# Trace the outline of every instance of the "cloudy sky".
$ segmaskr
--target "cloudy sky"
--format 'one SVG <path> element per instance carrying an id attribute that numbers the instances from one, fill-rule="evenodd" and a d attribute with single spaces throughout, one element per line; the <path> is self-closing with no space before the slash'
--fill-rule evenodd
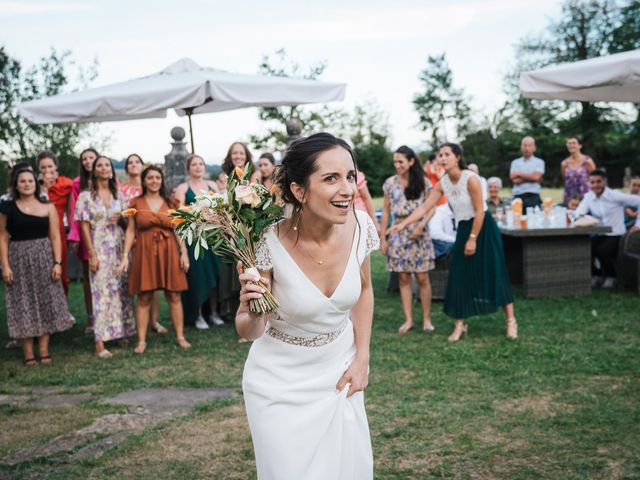
<path id="1" fill-rule="evenodd" d="M 373 97 L 388 114 L 392 131 L 392 147 L 404 143 L 419 147 L 426 138 L 416 127 L 417 118 L 410 101 L 420 87 L 417 74 L 426 66 L 426 56 L 446 52 L 457 85 L 472 96 L 474 107 L 490 111 L 503 101 L 502 78 L 514 58 L 514 45 L 526 34 L 538 32 L 561 10 L 559 0 L 398 0 L 393 2 L 378 0 L 269 1 L 241 0 L 234 2 L 212 0 L 154 1 L 138 0 L 88 1 L 0 0 L 0 44 L 26 65 L 31 65 L 51 48 L 71 50 L 80 65 L 89 65 L 95 57 L 99 62 L 99 75 L 92 85 L 98 86 L 142 76 L 158 71 L 182 57 L 188 57 L 203 65 L 244 73 L 255 73 L 263 55 L 285 48 L 289 57 L 303 64 L 326 60 L 329 64 L 322 79 L 348 83 L 345 108 Z M 134 151 L 151 161 L 160 161 L 169 150 L 169 130 L 176 125 L 186 126 L 186 120 L 170 113 L 167 119 L 103 123 L 101 129 L 112 136 L 108 153 L 116 159 Z M 230 143 L 264 129 L 254 109 L 193 116 L 197 149 L 209 163 L 220 163 Z"/>

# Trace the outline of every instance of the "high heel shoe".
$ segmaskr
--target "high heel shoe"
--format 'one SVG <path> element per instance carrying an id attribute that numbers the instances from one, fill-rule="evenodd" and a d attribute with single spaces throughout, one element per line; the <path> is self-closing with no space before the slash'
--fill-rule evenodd
<path id="1" fill-rule="evenodd" d="M 516 320 L 515 317 L 512 317 L 506 320 L 506 334 L 507 338 L 514 340 L 517 339 L 518 335 L 518 325 Z"/>
<path id="2" fill-rule="evenodd" d="M 456 324 L 453 331 L 448 338 L 448 341 L 453 343 L 459 341 L 463 335 L 466 335 L 468 328 L 467 324 L 463 323 L 464 324 Z"/>

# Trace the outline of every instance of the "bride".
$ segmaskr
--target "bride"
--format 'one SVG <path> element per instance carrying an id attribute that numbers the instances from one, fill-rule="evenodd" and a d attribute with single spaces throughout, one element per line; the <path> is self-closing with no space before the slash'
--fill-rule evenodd
<path id="1" fill-rule="evenodd" d="M 368 382 L 369 348 L 374 301 L 371 280 L 369 254 L 380 246 L 375 226 L 367 214 L 353 209 L 357 170 L 351 149 L 346 142 L 324 132 L 294 141 L 285 153 L 276 180 L 285 202 L 293 206 L 293 215 L 267 231 L 257 247 L 257 268 L 279 303 L 279 309 L 267 319 L 249 313 L 248 301 L 263 294 L 255 283 L 256 277 L 238 265 L 242 287 L 236 322 L 237 331 L 245 339 L 255 339 L 246 362 L 243 378 L 243 393 L 255 452 L 258 480 L 302 479 L 309 480 L 364 480 L 373 478 L 373 460 L 363 392 Z"/>

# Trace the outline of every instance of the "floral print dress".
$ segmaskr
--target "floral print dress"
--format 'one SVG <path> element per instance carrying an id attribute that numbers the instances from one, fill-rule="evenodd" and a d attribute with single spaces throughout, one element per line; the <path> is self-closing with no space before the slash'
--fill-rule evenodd
<path id="1" fill-rule="evenodd" d="M 410 235 L 417 224 L 413 224 L 401 231 L 388 236 L 387 265 L 387 270 L 392 272 L 422 273 L 433 269 L 435 265 L 435 251 L 426 226 L 421 236 L 415 240 L 410 239 Z M 404 188 L 401 186 L 398 175 L 387 178 L 383 186 L 383 192 L 390 200 L 390 212 L 393 217 L 393 222 L 397 223 L 409 215 L 424 202 L 431 185 L 430 181 L 425 178 L 426 186 L 425 192 L 417 199 L 409 200 L 405 197 Z"/>
<path id="2" fill-rule="evenodd" d="M 90 223 L 93 246 L 99 262 L 98 272 L 90 273 L 90 279 L 95 323 L 94 327 L 95 341 L 106 341 L 129 337 L 135 334 L 135 326 L 132 301 L 127 292 L 127 281 L 126 276 L 119 277 L 116 272 L 122 255 L 124 239 L 124 231 L 118 224 L 109 224 L 109 219 L 113 214 L 118 213 L 127 208 L 127 202 L 122 194 L 118 193 L 118 199 L 111 198 L 109 208 L 105 207 L 99 196 L 94 197 L 91 191 L 84 191 L 79 195 L 75 210 L 75 220 L 81 222 L 85 221 Z"/>
<path id="3" fill-rule="evenodd" d="M 565 205 L 568 205 L 570 199 L 576 196 L 581 198 L 590 190 L 589 181 L 589 176 L 588 163 L 589 157 L 584 157 L 582 164 L 576 169 L 572 169 L 568 164 L 565 170 L 564 177 L 564 193 L 563 197 Z"/>

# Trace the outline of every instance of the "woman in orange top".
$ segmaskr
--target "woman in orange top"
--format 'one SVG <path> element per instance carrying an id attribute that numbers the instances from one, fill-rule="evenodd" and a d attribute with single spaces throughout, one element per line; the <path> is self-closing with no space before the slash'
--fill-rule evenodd
<path id="1" fill-rule="evenodd" d="M 40 173 L 41 191 L 47 194 L 48 197 L 55 207 L 58 215 L 58 219 L 61 242 L 61 263 L 62 270 L 61 279 L 65 294 L 68 295 L 69 281 L 68 274 L 67 251 L 67 245 L 64 220 L 66 214 L 68 219 L 70 218 L 68 214 L 71 201 L 72 191 L 72 179 L 58 174 L 58 162 L 57 158 L 53 152 L 46 150 L 39 153 L 36 159 L 38 169 Z"/>
<path id="2" fill-rule="evenodd" d="M 444 167 L 444 163 L 439 151 L 434 154 L 431 154 L 427 162 L 425 162 L 424 169 L 425 173 L 429 179 L 433 187 L 437 184 L 445 173 Z M 444 194 L 436 204 L 436 207 L 442 205 L 446 202 L 446 198 Z"/>
<path id="3" fill-rule="evenodd" d="M 137 295 L 136 315 L 138 342 L 134 352 L 141 354 L 146 350 L 146 337 L 151 304 L 155 290 L 164 290 L 179 346 L 186 350 L 191 346 L 184 337 L 184 321 L 180 293 L 188 288 L 185 272 L 189 269 L 189 259 L 185 245 L 177 241 L 171 220 L 167 212 L 173 205 L 167 192 L 162 168 L 151 164 L 143 170 L 141 178 L 142 186 L 142 194 L 131 201 L 131 207 L 137 212 L 130 216 L 125 236 L 125 244 L 118 272 L 121 276 L 129 267 L 129 254 L 135 241 L 131 259 L 131 266 L 129 274 L 129 295 Z"/>

